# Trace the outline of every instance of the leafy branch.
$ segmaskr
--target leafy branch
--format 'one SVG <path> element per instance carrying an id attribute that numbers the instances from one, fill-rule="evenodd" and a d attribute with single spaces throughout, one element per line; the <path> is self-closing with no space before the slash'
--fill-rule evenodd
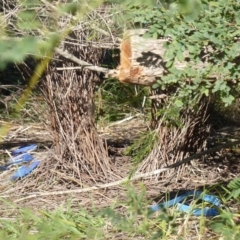
<path id="1" fill-rule="evenodd" d="M 179 91 L 178 95 L 184 102 L 197 95 L 208 95 L 217 93 L 221 100 L 226 105 L 231 104 L 236 94 L 235 89 L 239 87 L 239 78 L 240 66 L 239 62 L 240 56 L 240 22 L 239 18 L 240 6 L 240 2 L 232 0 L 228 1 L 227 0 L 215 1 L 195 0 L 193 1 L 184 1 L 187 5 L 183 7 L 180 3 L 183 1 L 176 1 L 168 6 L 161 5 L 153 8 L 144 9 L 139 6 L 134 6 L 130 12 L 136 23 L 143 27 L 150 28 L 145 36 L 154 38 L 169 37 L 171 41 L 166 42 L 164 46 L 166 50 L 164 57 L 168 74 L 159 79 L 154 87 L 164 89 L 170 86 L 178 86 Z M 187 61 L 187 66 L 181 70 L 176 67 L 177 62 Z M 201 68 L 195 68 L 201 62 L 205 65 Z M 209 80 L 214 75 L 215 81 Z"/>

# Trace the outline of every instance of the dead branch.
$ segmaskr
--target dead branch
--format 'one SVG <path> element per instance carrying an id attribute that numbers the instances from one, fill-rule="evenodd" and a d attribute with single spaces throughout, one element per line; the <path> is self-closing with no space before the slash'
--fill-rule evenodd
<path id="1" fill-rule="evenodd" d="M 106 68 L 101 67 L 97 66 L 95 66 L 85 61 L 81 60 L 78 58 L 74 56 L 66 51 L 64 51 L 58 48 L 56 48 L 56 52 L 62 56 L 80 65 L 82 69 L 87 69 L 98 72 L 107 73 L 109 70 Z M 60 70 L 64 70 L 63 68 L 59 68 L 61 69 L 57 69 Z"/>

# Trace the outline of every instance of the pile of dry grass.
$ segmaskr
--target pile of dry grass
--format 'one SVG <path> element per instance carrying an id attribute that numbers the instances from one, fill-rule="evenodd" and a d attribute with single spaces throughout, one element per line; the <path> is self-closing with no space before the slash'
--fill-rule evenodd
<path id="1" fill-rule="evenodd" d="M 70 179 L 79 186 L 90 185 L 102 182 L 108 182 L 116 178 L 114 170 L 107 152 L 107 148 L 98 134 L 95 126 L 94 111 L 94 92 L 96 85 L 100 83 L 101 79 L 100 73 L 81 67 L 71 59 L 67 59 L 65 54 L 59 55 L 63 52 L 58 50 L 50 64 L 46 73 L 46 78 L 42 82 L 42 90 L 50 110 L 50 118 L 51 128 L 53 135 L 53 141 L 55 145 L 55 157 L 45 163 L 44 167 L 47 175 L 41 177 L 52 179 L 59 179 L 59 183 L 68 183 Z M 85 26 L 83 21 L 79 21 L 72 31 L 61 44 L 61 47 L 68 56 L 84 61 L 94 66 L 98 66 L 103 60 L 106 50 L 98 46 L 86 46 L 86 42 L 90 45 L 94 41 L 100 43 L 105 41 L 106 36 L 102 34 L 93 35 L 93 32 Z M 85 20 L 96 22 L 100 14 L 96 11 L 89 15 Z M 68 18 L 61 18 L 61 24 L 65 26 L 69 20 Z M 100 9 L 103 15 L 103 9 Z M 91 41 L 87 41 L 91 38 Z"/>

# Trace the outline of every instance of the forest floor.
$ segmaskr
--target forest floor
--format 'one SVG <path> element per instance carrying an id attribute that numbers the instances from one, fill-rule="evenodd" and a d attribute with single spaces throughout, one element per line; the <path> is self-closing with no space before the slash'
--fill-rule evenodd
<path id="1" fill-rule="evenodd" d="M 197 187 L 202 187 L 229 181 L 240 174 L 240 148 L 238 145 L 231 148 L 224 148 L 216 153 L 206 156 L 200 160 L 193 160 L 187 168 L 194 168 L 196 172 L 195 176 L 183 176 L 168 182 L 167 187 L 157 188 L 156 192 L 163 191 L 171 191 L 195 189 Z M 109 156 L 119 167 L 123 167 L 122 171 L 126 171 L 126 175 L 134 165 L 131 161 L 131 156 L 125 155 L 125 150 L 148 129 L 146 122 L 139 116 L 134 117 L 134 116 L 121 121 L 111 123 L 104 127 L 99 128 L 99 134 L 107 143 Z M 52 145 L 51 134 L 44 127 L 42 123 L 36 123 L 18 124 L 14 123 L 7 135 L 4 142 L 0 143 L 0 153 L 3 159 L 8 158 L 8 154 L 12 149 L 29 144 L 38 144 L 38 149 L 35 153 L 39 160 L 43 160 L 49 157 L 51 146 Z M 240 128 L 235 126 L 231 127 L 229 126 L 214 132 L 214 136 L 210 137 L 209 143 L 213 146 L 218 145 L 222 145 L 228 140 L 232 141 L 238 139 L 240 134 Z M 0 177 L 3 176 L 6 178 L 7 173 L 3 172 Z M 4 160 L 1 160 L 1 165 L 4 165 Z M 8 182 L 2 179 L 1 183 Z M 9 171 L 8 174 L 11 175 L 13 171 Z M 3 189 L 3 184 L 1 184 L 0 188 Z M 3 120 L 0 125 L 4 124 Z M 156 184 L 154 180 L 152 184 Z M 150 182 L 152 180 L 146 180 Z"/>
<path id="2" fill-rule="evenodd" d="M 129 208 L 136 208 L 136 204 L 140 204 L 143 208 L 152 204 L 164 201 L 172 196 L 177 192 L 183 192 L 189 190 L 208 190 L 213 194 L 223 196 L 224 192 L 222 187 L 226 187 L 229 181 L 240 175 L 240 146 L 235 146 L 231 148 L 224 148 L 216 153 L 206 156 L 198 160 L 194 160 L 184 166 L 187 170 L 180 177 L 177 169 L 171 176 L 167 176 L 165 181 L 154 178 L 141 179 L 133 183 L 115 185 L 100 189 L 77 193 L 72 191 L 79 188 L 70 189 L 64 185 L 50 186 L 44 186 L 44 182 L 39 181 L 40 189 L 33 180 L 34 174 L 27 176 L 25 180 L 21 180 L 13 183 L 8 180 L 15 170 L 12 168 L 8 171 L 0 172 L 0 187 L 1 193 L 0 197 L 6 204 L 0 205 L 0 215 L 5 219 L 14 219 L 20 213 L 15 209 L 22 209 L 29 208 L 38 214 L 39 209 L 50 211 L 54 211 L 62 206 L 65 212 L 70 202 L 71 208 L 78 211 L 79 207 L 87 210 L 91 212 L 95 209 L 104 209 L 110 207 L 119 211 L 124 215 L 129 213 Z M 127 177 L 135 165 L 131 162 L 132 157 L 125 154 L 125 150 L 140 136 L 148 131 L 148 125 L 140 113 L 135 116 L 126 118 L 120 121 L 113 122 L 105 125 L 98 126 L 98 130 L 101 137 L 106 140 L 108 147 L 108 152 L 110 157 L 117 167 L 122 171 L 122 175 Z M 34 143 L 38 143 L 38 150 L 34 152 L 39 160 L 46 161 L 52 154 L 52 146 L 51 133 L 44 127 L 43 123 L 17 123 L 13 121 L 10 130 L 2 143 L 0 143 L 1 165 L 3 165 L 8 153 L 13 149 L 20 146 Z M 174 223 L 170 219 L 165 222 L 165 227 L 153 224 L 156 228 L 165 229 L 163 235 L 168 239 L 205 239 L 209 238 L 214 239 L 221 239 L 221 235 L 214 233 L 209 227 L 209 219 L 204 220 L 205 225 L 201 228 L 199 221 L 203 219 L 187 215 L 177 214 L 173 210 L 169 209 L 168 214 L 173 215 Z M 228 141 L 232 141 L 240 138 L 240 128 L 237 126 L 226 126 L 213 132 L 209 139 L 210 146 L 221 145 Z M 103 239 L 150 239 L 151 234 L 145 236 L 141 233 L 129 234 L 135 237 L 130 237 L 127 233 L 119 229 L 108 235 L 108 230 L 104 229 L 105 234 Z M 239 213 L 240 209 L 240 204 L 233 201 L 224 203 L 226 207 L 234 213 Z M 240 220 L 239 216 L 235 217 L 235 221 L 237 225 Z M 44 192 L 47 194 L 40 196 L 36 195 L 40 192 Z M 112 212 L 109 217 L 116 217 Z M 0 125 L 4 125 L 5 121 L 1 121 Z M 135 220 L 140 221 L 139 216 Z M 30 184 L 32 180 L 35 184 Z M 128 201 L 133 201 L 129 205 Z M 142 199 L 137 195 L 141 195 Z M 143 201 L 141 205 L 139 201 Z"/>
<path id="3" fill-rule="evenodd" d="M 93 205 L 99 209 L 103 209 L 115 204 L 120 201 L 122 205 L 126 200 L 128 186 L 120 185 L 100 190 L 77 194 L 70 193 L 59 195 L 51 195 L 51 192 L 69 190 L 64 186 L 58 186 L 48 189 L 50 195 L 28 199 L 23 199 L 29 195 L 20 189 L 26 190 L 23 185 L 28 184 L 31 194 L 35 193 L 31 187 L 31 174 L 27 177 L 28 181 L 19 181 L 15 183 L 10 183 L 9 178 L 14 170 L 0 173 L 1 193 L 0 198 L 7 200 L 11 199 L 15 207 L 10 204 L 7 208 L 4 203 L 0 208 L 1 216 L 12 219 L 16 213 L 16 208 L 24 208 L 28 207 L 36 212 L 40 209 L 44 209 L 50 211 L 57 209 L 60 205 L 65 206 L 71 202 L 72 209 L 77 209 L 80 207 L 91 210 Z M 173 177 L 168 183 L 159 181 L 157 185 L 155 180 L 150 179 L 141 181 L 146 186 L 146 192 L 147 202 L 152 204 L 166 200 L 166 193 L 170 193 L 170 197 L 175 192 L 183 192 L 187 190 L 198 189 L 202 190 L 212 188 L 213 194 L 218 193 L 212 186 L 226 186 L 230 180 L 240 175 L 240 151 L 236 145 L 233 149 L 223 149 L 219 152 L 200 161 L 195 161 L 188 166 L 196 170 L 196 175 L 191 177 L 187 175 L 180 178 L 176 181 Z M 119 167 L 128 174 L 129 170 L 132 166 L 131 157 L 124 154 L 125 149 L 147 129 L 147 125 L 143 119 L 137 117 L 129 120 L 109 124 L 109 126 L 99 129 L 100 135 L 107 140 L 108 144 L 109 156 L 116 162 L 118 162 Z M 49 156 L 49 152 L 51 148 L 51 136 L 41 123 L 29 124 L 13 124 L 5 140 L 1 145 L 1 155 L 6 154 L 6 150 L 10 151 L 15 148 L 26 144 L 37 143 L 39 147 L 36 153 L 39 160 L 46 161 Z M 199 228 L 199 219 L 196 217 L 188 216 L 187 218 L 174 214 L 177 236 L 184 236 L 184 239 L 205 239 L 210 237 L 212 239 L 220 239 L 218 233 L 217 235 L 211 231 L 207 227 L 202 231 L 201 235 L 193 236 L 196 234 L 194 228 Z M 221 143 L 225 139 L 236 139 L 240 129 L 229 127 L 215 133 L 219 141 L 221 136 Z M 240 212 L 240 205 L 233 202 L 228 207 L 234 212 Z M 134 239 L 126 236 L 124 233 L 118 233 L 120 239 Z M 141 185 L 139 182 L 130 185 L 140 191 Z M 167 239 L 178 239 L 175 234 L 169 235 Z M 135 239 L 149 239 L 140 237 L 137 233 Z M 207 219 L 205 223 L 209 223 Z M 110 234 L 111 237 L 115 234 Z"/>

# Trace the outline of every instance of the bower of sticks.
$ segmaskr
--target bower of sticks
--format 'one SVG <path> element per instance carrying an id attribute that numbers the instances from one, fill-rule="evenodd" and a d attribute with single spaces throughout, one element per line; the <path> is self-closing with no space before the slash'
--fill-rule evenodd
<path id="1" fill-rule="evenodd" d="M 29 105 L 32 110 L 24 108 L 22 116 L 26 117 L 32 114 L 42 119 L 37 122 L 29 122 L 17 120 L 12 121 L 10 130 L 6 136 L 1 136 L 1 154 L 9 157 L 11 150 L 24 145 L 37 144 L 38 148 L 31 153 L 42 163 L 28 175 L 15 181 L 9 180 L 17 167 L 12 167 L 0 173 L 1 185 L 1 193 L 0 198 L 9 199 L 20 205 L 26 205 L 38 208 L 39 204 L 49 209 L 54 208 L 61 202 L 66 202 L 71 198 L 73 204 L 88 205 L 90 196 L 100 206 L 108 205 L 115 196 L 124 198 L 124 183 L 129 182 L 137 188 L 141 182 L 146 186 L 149 198 L 157 196 L 168 191 L 188 190 L 229 181 L 240 173 L 238 142 L 240 129 L 237 121 L 226 117 L 214 112 L 214 101 L 209 98 L 200 98 L 196 109 L 186 106 L 181 113 L 182 126 L 168 126 L 164 124 L 161 117 L 152 116 L 153 124 L 141 114 L 107 125 L 100 129 L 97 124 L 95 118 L 94 97 L 96 93 L 96 89 L 105 79 L 104 74 L 108 70 L 100 67 L 94 70 L 94 66 L 101 66 L 102 62 L 106 60 L 107 50 L 118 49 L 122 40 L 118 37 L 113 37 L 116 33 L 99 32 L 94 35 L 89 26 L 85 26 L 83 21 L 78 24 L 55 51 L 53 58 L 41 79 L 39 83 L 37 97 L 33 94 L 29 99 Z M 155 135 L 157 140 L 154 144 L 148 156 L 136 166 L 131 160 L 131 156 L 125 156 L 124 151 L 134 140 L 150 132 Z M 170 105 L 169 95 L 174 93 L 168 90 L 164 94 L 152 91 L 148 97 L 153 101 L 152 108 L 157 108 Z M 99 9 L 87 16 L 91 19 L 96 19 L 99 13 L 107 19 L 109 12 L 104 9 Z M 28 76 L 31 71 L 26 62 L 18 65 L 19 72 Z M 58 26 L 65 26 L 70 19 L 66 16 L 61 18 Z M 15 102 L 24 90 L 20 87 L 13 97 Z M 1 126 L 5 125 L 8 121 L 2 119 Z M 8 209 L 0 209 L 1 212 L 7 213 Z M 228 139 L 235 139 L 229 144 Z"/>

